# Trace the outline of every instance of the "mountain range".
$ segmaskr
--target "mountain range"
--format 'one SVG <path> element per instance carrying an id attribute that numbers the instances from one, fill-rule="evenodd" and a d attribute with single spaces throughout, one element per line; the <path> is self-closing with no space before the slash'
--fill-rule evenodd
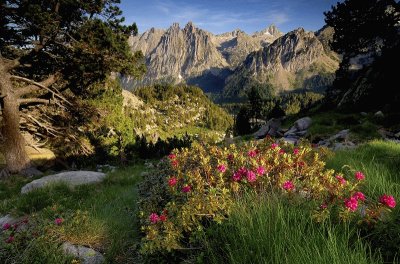
<path id="1" fill-rule="evenodd" d="M 145 57 L 147 72 L 142 79 L 133 81 L 128 78 L 123 79 L 125 87 L 129 89 L 158 82 L 171 82 L 176 83 L 183 82 L 201 87 L 205 92 L 218 93 L 222 94 L 226 97 L 241 97 L 247 88 L 254 83 L 269 83 L 277 92 L 297 89 L 322 90 L 333 81 L 334 73 L 337 69 L 339 60 L 338 56 L 331 51 L 328 44 L 333 33 L 331 28 L 325 28 L 317 32 L 308 32 L 300 28 L 283 35 L 275 25 L 271 25 L 263 30 L 250 35 L 239 29 L 227 33 L 216 35 L 197 27 L 190 21 L 182 29 L 177 22 L 166 30 L 152 28 L 140 35 L 129 37 L 129 44 L 133 51 L 141 50 Z"/>

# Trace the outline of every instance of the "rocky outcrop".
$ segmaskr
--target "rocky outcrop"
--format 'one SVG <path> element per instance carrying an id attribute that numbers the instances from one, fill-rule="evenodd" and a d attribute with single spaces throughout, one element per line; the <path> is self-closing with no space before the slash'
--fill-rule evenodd
<path id="1" fill-rule="evenodd" d="M 226 76 L 237 66 L 244 60 L 249 53 L 260 49 L 282 35 L 282 33 L 273 25 L 263 30 L 252 35 L 249 35 L 239 29 L 234 31 L 218 35 L 216 35 L 196 27 L 190 21 L 182 30 L 178 23 L 174 23 L 168 30 L 161 30 L 153 28 L 139 36 L 130 37 L 129 41 L 132 51 L 136 51 L 140 50 L 145 56 L 148 71 L 142 81 L 131 81 L 124 77 L 122 82 L 128 89 L 132 86 L 138 86 L 153 83 L 159 81 L 178 82 L 185 81 L 190 84 L 198 85 L 206 91 L 222 89 Z"/>
<path id="2" fill-rule="evenodd" d="M 258 51 L 251 53 L 245 60 L 226 81 L 224 89 L 224 96 L 231 97 L 243 95 L 245 90 L 250 87 L 253 83 L 270 83 L 277 92 L 303 88 L 313 90 L 322 90 L 332 83 L 334 78 L 334 74 L 338 66 L 338 59 L 327 53 L 323 44 L 313 32 L 308 32 L 301 28 L 299 28 L 279 38 L 270 45 Z"/>
<path id="3" fill-rule="evenodd" d="M 56 174 L 43 177 L 39 179 L 33 181 L 27 184 L 21 188 L 21 193 L 24 194 L 32 191 L 38 189 L 51 185 L 51 184 L 64 183 L 70 186 L 75 186 L 87 184 L 92 184 L 100 182 L 104 180 L 106 174 L 100 172 L 86 171 L 67 171 L 69 172 L 64 172 Z"/>
<path id="4" fill-rule="evenodd" d="M 81 261 L 78 263 L 87 264 L 100 264 L 105 263 L 105 259 L 103 255 L 100 253 L 92 249 L 87 247 L 74 245 L 68 242 L 66 242 L 62 244 L 62 249 L 66 255 L 71 255 Z"/>

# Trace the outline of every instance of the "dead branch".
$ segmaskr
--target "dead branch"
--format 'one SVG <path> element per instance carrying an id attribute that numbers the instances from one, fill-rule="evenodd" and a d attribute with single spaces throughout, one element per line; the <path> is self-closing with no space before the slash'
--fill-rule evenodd
<path id="1" fill-rule="evenodd" d="M 30 83 L 48 91 L 63 101 L 70 105 L 73 105 L 65 98 L 57 91 L 55 91 L 49 88 L 42 84 L 37 82 L 30 79 L 19 76 L 12 75 L 11 78 L 17 80 L 23 81 L 29 83 Z"/>
<path id="2" fill-rule="evenodd" d="M 46 87 L 48 87 L 56 82 L 58 78 L 57 79 L 56 75 L 50 75 L 48 78 L 40 82 L 36 82 L 41 85 L 38 85 L 32 84 L 24 87 L 18 90 L 17 92 L 19 96 L 22 96 L 39 90 L 43 88 L 43 86 Z M 30 81 L 26 81 L 27 82 L 31 83 L 31 80 L 29 79 L 25 79 Z"/>
<path id="3" fill-rule="evenodd" d="M 50 99 L 33 98 L 21 98 L 23 99 L 18 99 L 18 103 L 21 104 L 40 103 L 41 104 L 49 104 L 51 103 Z"/>

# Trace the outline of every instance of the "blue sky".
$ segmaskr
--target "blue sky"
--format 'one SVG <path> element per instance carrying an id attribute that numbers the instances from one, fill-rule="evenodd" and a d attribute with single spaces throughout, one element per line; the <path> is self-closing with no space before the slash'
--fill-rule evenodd
<path id="1" fill-rule="evenodd" d="M 237 28 L 241 29 L 248 33 L 252 33 L 265 28 L 269 25 L 273 23 L 283 32 L 287 32 L 299 27 L 303 27 L 307 30 L 319 30 L 324 24 L 324 17 L 323 12 L 329 10 L 338 0 L 242 0 L 168 0 L 164 1 L 158 0 L 130 0 L 121 0 L 120 6 L 123 11 L 127 23 L 136 22 L 139 28 L 139 32 L 143 32 L 151 27 L 162 28 L 168 28 L 173 22 L 177 22 L 183 27 L 189 20 L 199 27 L 216 34 L 231 31 Z"/>

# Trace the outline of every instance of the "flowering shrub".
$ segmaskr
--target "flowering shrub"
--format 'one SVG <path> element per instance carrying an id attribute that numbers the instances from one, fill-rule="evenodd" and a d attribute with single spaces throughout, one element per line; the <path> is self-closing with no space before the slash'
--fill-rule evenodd
<path id="1" fill-rule="evenodd" d="M 237 197 L 248 191 L 254 191 L 266 196 L 269 192 L 277 192 L 291 199 L 305 200 L 316 204 L 313 216 L 317 221 L 323 221 L 329 217 L 336 217 L 341 220 L 346 221 L 356 217 L 370 223 L 377 221 L 388 211 L 396 205 L 394 198 L 388 195 L 383 195 L 378 202 L 368 198 L 359 190 L 367 176 L 361 172 L 357 172 L 351 177 L 326 169 L 325 164 L 321 159 L 324 149 L 314 149 L 306 144 L 294 148 L 290 145 L 280 145 L 268 139 L 262 141 L 252 142 L 241 145 L 231 145 L 225 148 L 198 143 L 194 143 L 192 148 L 172 152 L 159 166 L 157 173 L 149 177 L 140 187 L 140 191 L 144 198 L 140 203 L 142 230 L 144 234 L 142 251 L 147 254 L 162 250 L 168 250 L 188 248 L 196 241 L 197 236 L 201 234 L 209 221 L 213 221 L 219 223 L 229 216 L 231 207 Z"/>

